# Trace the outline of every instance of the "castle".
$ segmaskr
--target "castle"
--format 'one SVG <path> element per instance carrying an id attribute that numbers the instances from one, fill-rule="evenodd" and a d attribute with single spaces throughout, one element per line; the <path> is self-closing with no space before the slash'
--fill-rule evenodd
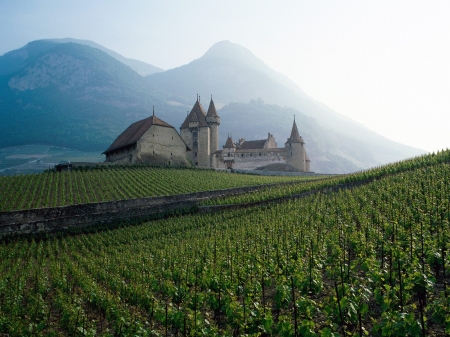
<path id="1" fill-rule="evenodd" d="M 283 147 L 279 148 L 273 136 L 269 132 L 267 139 L 247 141 L 241 137 L 235 144 L 229 135 L 223 148 L 219 150 L 219 132 L 220 118 L 216 110 L 212 97 L 206 113 L 200 102 L 199 95 L 197 99 L 192 109 L 180 127 L 180 134 L 170 125 L 155 116 L 153 111 L 153 116 L 133 124 L 122 133 L 105 152 L 107 162 L 118 163 L 151 163 L 167 165 L 186 165 L 190 163 L 196 166 L 207 168 L 213 168 L 242 169 L 251 170 L 262 167 L 278 167 L 272 170 L 287 170 L 306 172 L 310 172 L 310 161 L 306 153 L 304 140 L 300 135 L 294 118 L 291 134 L 285 143 Z"/>
<path id="2" fill-rule="evenodd" d="M 207 113 L 203 108 L 198 97 L 195 104 L 183 123 L 180 128 L 180 133 L 181 137 L 184 141 L 192 150 L 187 156 L 193 164 L 201 167 L 218 168 L 252 169 L 273 164 L 286 164 L 290 166 L 295 170 L 302 172 L 310 172 L 310 161 L 306 153 L 304 141 L 300 135 L 294 118 L 291 134 L 284 145 L 284 148 L 278 148 L 275 138 L 269 132 L 267 139 L 247 141 L 241 137 L 238 142 L 234 143 L 230 135 L 220 151 L 218 144 L 218 134 L 220 122 L 220 118 L 216 110 L 212 96 Z"/>

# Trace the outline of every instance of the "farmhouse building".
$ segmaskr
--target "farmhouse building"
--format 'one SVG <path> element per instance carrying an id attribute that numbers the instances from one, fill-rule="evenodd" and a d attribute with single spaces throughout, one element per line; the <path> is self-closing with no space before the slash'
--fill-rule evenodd
<path id="1" fill-rule="evenodd" d="M 106 155 L 106 162 L 122 164 L 141 163 L 149 163 L 163 165 L 189 165 L 186 154 L 191 150 L 182 139 L 174 127 L 155 116 L 153 110 L 153 116 L 139 121 L 132 124 L 121 134 L 116 139 L 107 150 L 102 153 Z"/>

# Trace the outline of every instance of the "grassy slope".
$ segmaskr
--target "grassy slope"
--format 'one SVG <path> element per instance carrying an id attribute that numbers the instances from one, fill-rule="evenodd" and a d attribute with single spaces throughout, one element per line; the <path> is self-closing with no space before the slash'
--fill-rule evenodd
<path id="1" fill-rule="evenodd" d="M 98 169 L 81 170 L 70 172 L 46 172 L 35 175 L 23 175 L 7 177 L 0 177 L 0 188 L 2 195 L 0 202 L 0 211 L 61 206 L 67 205 L 136 198 L 167 195 L 254 185 L 271 184 L 271 183 L 311 179 L 315 179 L 318 177 L 302 177 L 288 176 L 284 177 L 231 174 L 211 170 L 166 168 L 156 168 L 145 166 L 119 167 L 115 166 Z"/>
<path id="2" fill-rule="evenodd" d="M 449 226 L 449 183 L 450 169 L 447 163 L 430 157 L 403 164 L 404 171 L 393 166 L 377 169 L 377 180 L 357 188 L 328 194 L 318 194 L 299 200 L 272 206 L 225 212 L 212 215 L 192 215 L 172 218 L 104 232 L 55 238 L 39 242 L 22 240 L 0 246 L 0 318 L 0 332 L 21 336 L 31 329 L 34 334 L 73 335 L 76 331 L 102 335 L 205 335 L 209 336 L 254 335 L 292 336 L 296 333 L 309 336 L 328 336 L 369 334 L 383 336 L 423 335 L 440 336 L 450 332 L 449 264 L 448 252 Z"/>

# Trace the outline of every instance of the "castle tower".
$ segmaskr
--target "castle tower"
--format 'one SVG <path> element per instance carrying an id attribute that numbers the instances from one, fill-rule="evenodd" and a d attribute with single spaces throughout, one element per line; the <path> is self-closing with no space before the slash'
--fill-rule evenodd
<path id="1" fill-rule="evenodd" d="M 288 164 L 296 168 L 301 172 L 306 172 L 306 153 L 304 145 L 304 142 L 302 138 L 299 134 L 297 126 L 295 120 L 295 116 L 290 137 L 286 140 L 285 147 L 287 155 L 287 164 Z"/>
<path id="2" fill-rule="evenodd" d="M 210 128 L 206 120 L 206 114 L 201 104 L 198 95 L 197 100 L 192 109 L 181 126 L 180 129 L 180 133 L 181 137 L 184 141 L 191 149 L 188 155 L 188 158 L 194 165 L 207 168 L 210 167 Z"/>
<path id="3" fill-rule="evenodd" d="M 231 136 L 228 136 L 227 140 L 224 146 L 223 147 L 222 155 L 224 164 L 225 164 L 225 168 L 230 169 L 232 169 L 234 164 L 235 160 L 236 145 L 234 144 L 232 139 Z"/>
<path id="4" fill-rule="evenodd" d="M 210 129 L 210 152 L 211 154 L 218 150 L 219 148 L 219 135 L 218 128 L 220 124 L 220 117 L 218 116 L 211 94 L 211 99 L 209 107 L 206 116 L 206 121 Z"/>

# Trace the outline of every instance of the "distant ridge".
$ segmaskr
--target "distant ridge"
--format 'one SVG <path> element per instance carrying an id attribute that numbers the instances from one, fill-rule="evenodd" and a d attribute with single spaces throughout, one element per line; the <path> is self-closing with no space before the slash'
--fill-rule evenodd
<path id="1" fill-rule="evenodd" d="M 173 94 L 182 103 L 190 102 L 196 93 L 209 94 L 214 93 L 216 105 L 220 107 L 230 105 L 223 111 L 217 111 L 221 117 L 220 136 L 221 144 L 225 141 L 227 132 L 234 133 L 245 125 L 245 132 L 235 136 L 253 139 L 264 138 L 267 132 L 272 132 L 280 143 L 289 134 L 293 116 L 298 111 L 306 117 L 314 118 L 321 127 L 321 133 L 311 132 L 299 123 L 298 127 L 301 135 L 309 132 L 310 136 L 305 138 L 306 144 L 313 142 L 321 152 L 313 153 L 309 151 L 313 165 L 321 161 L 329 173 L 336 161 L 345 161 L 345 172 L 366 168 L 419 155 L 426 151 L 394 142 L 370 130 L 366 127 L 340 114 L 311 98 L 297 85 L 287 77 L 275 71 L 247 49 L 229 41 L 222 41 L 216 43 L 201 57 L 183 66 L 147 76 L 146 80 L 151 86 Z M 274 106 L 284 107 L 284 109 L 267 108 L 260 104 L 248 104 L 259 101 Z M 325 148 L 324 144 L 328 143 L 333 138 L 333 150 Z M 320 165 L 311 169 L 318 172 Z M 240 113 L 236 110 L 237 106 L 242 109 Z M 227 112 L 234 115 L 227 117 Z"/>
<path id="2" fill-rule="evenodd" d="M 135 71 L 142 76 L 146 76 L 155 73 L 164 71 L 164 69 L 155 66 L 138 60 L 127 58 L 115 52 L 92 41 L 88 40 L 77 39 L 71 38 L 63 38 L 59 39 L 49 39 L 49 41 L 60 43 L 65 43 L 69 42 L 81 44 L 89 46 L 93 48 L 97 48 L 105 52 L 109 55 L 121 62 L 127 65 Z"/>
<path id="3" fill-rule="evenodd" d="M 171 70 L 156 72 L 144 77 L 137 70 L 126 64 L 129 60 L 91 41 L 70 39 L 32 41 L 23 47 L 0 56 L 0 147 L 15 146 L 29 144 L 46 144 L 90 151 L 103 151 L 122 132 L 132 123 L 151 115 L 151 107 L 155 105 L 159 117 L 178 129 L 198 92 L 203 97 L 214 94 L 218 114 L 221 118 L 219 146 L 224 144 L 227 133 L 232 133 L 236 138 L 243 137 L 248 141 L 267 138 L 267 132 L 272 133 L 279 144 L 284 144 L 291 131 L 293 115 L 297 118 L 298 129 L 306 144 L 312 163 L 311 169 L 316 172 L 341 173 L 359 170 L 415 156 L 425 152 L 387 139 L 312 99 L 287 77 L 275 71 L 244 47 L 227 41 L 217 42 L 201 57 L 187 64 Z M 137 61 L 140 65 L 144 64 L 146 71 L 155 71 L 154 67 Z"/>
<path id="4" fill-rule="evenodd" d="M 129 67 L 101 50 L 77 43 L 58 43 L 47 40 L 37 40 L 29 43 L 23 47 L 0 56 L 0 139 L 0 147 L 4 147 L 31 144 L 46 144 L 88 151 L 103 151 L 129 125 L 152 114 L 151 106 L 155 105 L 158 110 L 163 111 L 171 118 L 165 119 L 170 123 L 178 119 L 177 114 L 182 108 L 169 105 L 165 94 L 148 86 L 144 78 Z"/>

